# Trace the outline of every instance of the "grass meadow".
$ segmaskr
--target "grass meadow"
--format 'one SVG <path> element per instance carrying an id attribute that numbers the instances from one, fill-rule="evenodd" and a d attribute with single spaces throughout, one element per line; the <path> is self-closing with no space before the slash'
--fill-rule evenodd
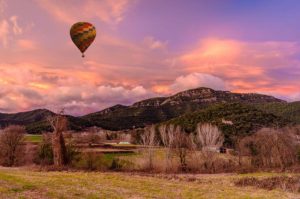
<path id="1" fill-rule="evenodd" d="M 0 198 L 91 198 L 89 199 L 97 198 L 201 198 L 237 198 L 241 199 L 252 198 L 276 198 L 280 199 L 289 198 L 299 198 L 300 196 L 293 193 L 278 189 L 272 190 L 258 189 L 254 187 L 236 187 L 233 182 L 242 178 L 252 176 L 258 178 L 263 178 L 273 176 L 294 176 L 297 174 L 287 174 L 283 173 L 279 174 L 270 173 L 240 174 L 232 174 L 194 175 L 188 174 L 168 175 L 158 174 L 154 175 L 148 174 L 147 175 L 116 172 L 45 172 L 30 170 L 27 168 L 0 168 Z"/>

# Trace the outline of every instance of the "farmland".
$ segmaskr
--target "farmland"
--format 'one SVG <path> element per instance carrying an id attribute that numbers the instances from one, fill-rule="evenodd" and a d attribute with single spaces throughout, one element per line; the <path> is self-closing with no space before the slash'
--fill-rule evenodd
<path id="1" fill-rule="evenodd" d="M 287 192 L 278 189 L 272 190 L 257 189 L 253 187 L 238 187 L 234 185 L 235 181 L 242 178 L 252 176 L 259 178 L 263 178 L 271 176 L 294 176 L 297 174 L 284 174 L 260 173 L 243 175 L 233 174 L 193 175 L 185 174 L 171 175 L 164 175 L 160 174 L 152 175 L 147 175 L 109 172 L 105 173 L 99 172 L 41 172 L 26 168 L 0 168 L 0 198 L 297 198 L 296 193 Z"/>

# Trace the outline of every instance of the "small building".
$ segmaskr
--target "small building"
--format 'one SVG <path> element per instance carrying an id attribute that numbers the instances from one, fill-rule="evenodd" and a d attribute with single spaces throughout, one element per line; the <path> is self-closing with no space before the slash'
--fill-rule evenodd
<path id="1" fill-rule="evenodd" d="M 223 154 L 227 153 L 227 149 L 224 147 L 220 147 L 219 150 L 220 153 L 225 153 Z"/>
<path id="2" fill-rule="evenodd" d="M 205 146 L 207 147 L 203 147 L 202 150 L 202 151 L 213 152 L 219 152 L 219 147 L 213 146 Z"/>
<path id="3" fill-rule="evenodd" d="M 124 145 L 129 145 L 131 143 L 127 142 L 119 142 L 119 144 Z"/>

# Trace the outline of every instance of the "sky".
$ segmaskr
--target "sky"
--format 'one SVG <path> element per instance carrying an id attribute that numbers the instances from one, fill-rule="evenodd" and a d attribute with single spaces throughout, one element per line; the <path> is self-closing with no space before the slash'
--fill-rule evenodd
<path id="1" fill-rule="evenodd" d="M 79 115 L 101 110 L 116 104 L 130 105 L 134 102 L 156 96 L 167 96 L 188 89 L 199 87 L 208 87 L 218 90 L 226 90 L 234 92 L 268 94 L 289 101 L 300 100 L 300 1 L 295 0 L 152 0 L 26 0 L 0 0 L 0 112 L 10 113 L 41 108 L 57 111 L 64 108 L 68 114 Z M 95 40 L 85 53 L 86 57 L 82 58 L 80 52 L 72 42 L 69 34 L 70 26 L 79 21 L 88 21 L 96 27 L 97 35 Z"/>

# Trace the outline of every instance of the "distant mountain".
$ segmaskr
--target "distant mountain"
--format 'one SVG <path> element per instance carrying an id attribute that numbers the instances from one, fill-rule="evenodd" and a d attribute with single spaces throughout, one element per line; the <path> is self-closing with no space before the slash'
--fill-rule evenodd
<path id="1" fill-rule="evenodd" d="M 195 130 L 198 123 L 211 123 L 218 126 L 224 134 L 225 138 L 225 144 L 232 146 L 235 139 L 238 137 L 251 134 L 263 127 L 281 127 L 294 123 L 287 119 L 275 115 L 271 113 L 267 113 L 261 110 L 256 109 L 254 106 L 240 103 L 222 103 L 211 105 L 204 109 L 187 114 L 182 115 L 176 118 L 174 118 L 164 123 L 169 124 L 180 125 L 188 132 L 192 132 Z"/>
<path id="2" fill-rule="evenodd" d="M 96 126 L 111 130 L 118 130 L 129 129 L 162 122 L 167 121 L 173 118 L 199 110 L 202 110 L 212 105 L 223 103 L 239 103 L 257 106 L 270 104 L 288 104 L 287 102 L 270 96 L 258 94 L 248 94 L 234 93 L 227 91 L 218 91 L 208 88 L 201 87 L 177 93 L 177 94 L 167 97 L 160 97 L 148 99 L 137 102 L 130 106 L 118 105 L 113 106 L 98 112 L 92 113 L 81 117 L 67 116 L 69 120 L 70 128 L 74 130 L 81 130 L 87 127 Z M 13 124 L 25 125 L 28 132 L 33 133 L 38 133 L 42 131 L 52 130 L 46 120 L 49 115 L 53 115 L 54 113 L 45 109 L 38 109 L 32 111 L 13 114 L 4 114 L 0 113 L 0 125 L 5 126 Z"/>
<path id="3" fill-rule="evenodd" d="M 10 114 L 0 113 L 0 125 L 2 126 L 6 126 L 12 124 L 21 125 L 25 125 L 31 123 L 37 122 L 43 120 L 44 120 L 48 117 L 54 115 L 54 113 L 46 109 L 36 109 L 36 110 L 25 112 L 21 112 L 13 114 Z"/>
<path id="4" fill-rule="evenodd" d="M 209 88 L 199 87 L 201 88 L 192 89 L 180 92 L 176 94 L 169 97 L 165 97 L 153 98 L 141 101 L 133 104 L 132 106 L 135 107 L 156 106 L 155 107 L 167 105 L 181 105 L 187 103 L 204 104 L 208 104 L 220 102 L 233 102 L 254 103 L 258 103 L 281 102 L 286 102 L 271 96 L 259 94 L 255 94 L 253 93 L 247 94 L 235 93 L 227 91 L 217 91 Z"/>
<path id="5" fill-rule="evenodd" d="M 202 88 L 198 88 L 189 90 L 178 93 L 169 97 L 161 97 L 153 98 L 137 102 L 130 106 L 125 106 L 119 105 L 94 113 L 81 117 L 84 119 L 90 121 L 91 124 L 102 127 L 106 129 L 115 130 L 129 129 L 135 127 L 144 127 L 145 125 L 162 122 L 179 116 L 183 114 L 190 113 L 197 110 L 202 109 L 212 104 L 221 103 L 231 103 L 236 102 L 249 104 L 281 103 L 287 103 L 284 101 L 270 96 L 258 94 L 246 94 L 234 93 L 227 91 L 216 91 L 212 89 L 200 87 Z"/>

